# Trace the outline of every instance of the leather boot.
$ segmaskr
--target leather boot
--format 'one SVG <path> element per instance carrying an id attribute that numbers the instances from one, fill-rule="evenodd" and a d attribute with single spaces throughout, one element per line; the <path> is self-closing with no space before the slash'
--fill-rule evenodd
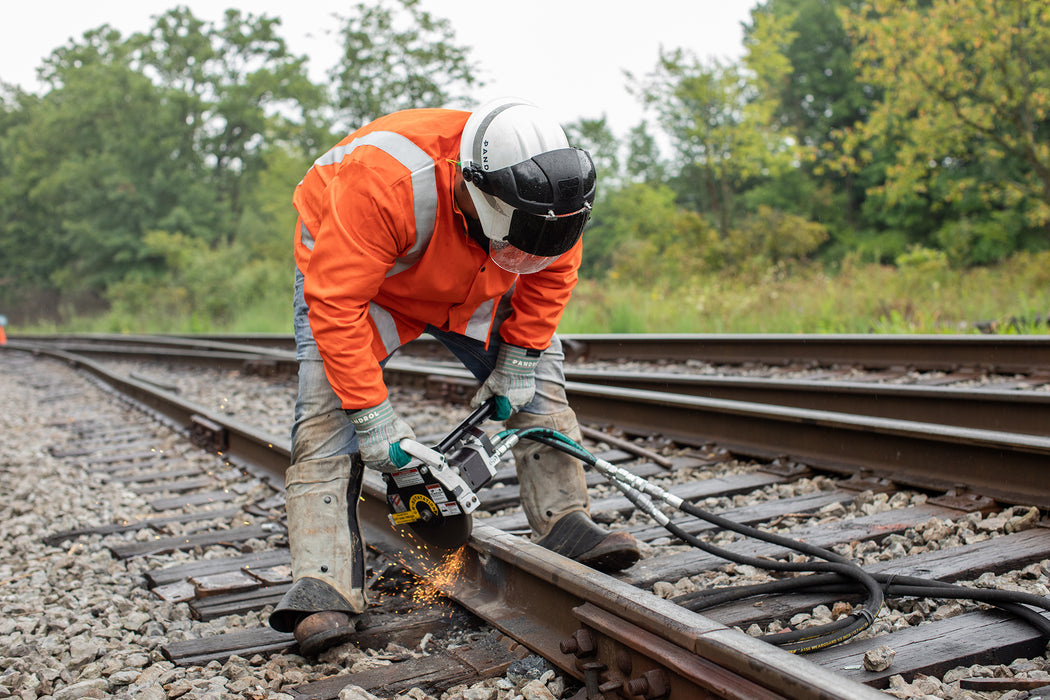
<path id="1" fill-rule="evenodd" d="M 302 654 L 311 656 L 330 647 L 349 641 L 356 630 L 355 619 L 366 610 L 364 544 L 358 523 L 357 508 L 361 490 L 362 466 L 347 455 L 304 461 L 291 466 L 286 473 L 286 503 L 293 578 L 293 584 L 270 615 L 269 624 L 275 631 L 294 632 Z"/>
<path id="2" fill-rule="evenodd" d="M 582 462 L 566 453 L 533 440 L 523 439 L 513 449 L 519 480 L 522 506 L 537 543 L 551 550 L 602 571 L 618 571 L 634 564 L 640 556 L 640 550 L 634 537 L 625 531 L 609 532 L 593 522 L 589 515 L 589 501 Z M 582 439 L 575 413 L 569 408 L 547 416 L 519 412 L 506 421 L 507 428 L 518 429 L 541 427 L 555 430 L 580 443 Z"/>

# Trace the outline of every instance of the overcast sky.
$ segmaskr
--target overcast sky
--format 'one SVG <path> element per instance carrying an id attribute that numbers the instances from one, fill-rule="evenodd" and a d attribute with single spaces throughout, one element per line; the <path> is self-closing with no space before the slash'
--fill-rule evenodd
<path id="1" fill-rule="evenodd" d="M 741 26 L 758 0 L 652 0 L 631 4 L 605 0 L 528 0 L 524 2 L 452 0 L 422 0 L 422 6 L 435 17 L 449 19 L 456 33 L 455 44 L 471 48 L 471 56 L 487 85 L 476 96 L 479 101 L 508 94 L 524 97 L 553 112 L 562 123 L 605 115 L 616 133 L 622 135 L 642 118 L 642 109 L 628 93 L 624 70 L 643 76 L 656 65 L 660 49 L 686 48 L 702 58 L 737 59 L 743 54 Z M 153 17 L 182 4 L 189 7 L 197 18 L 217 22 L 227 8 L 281 18 L 281 33 L 294 53 L 308 56 L 311 76 L 318 81 L 337 60 L 339 48 L 332 14 L 348 15 L 357 1 L 325 0 L 170 0 L 60 0 L 22 3 L 0 23 L 0 80 L 37 92 L 36 70 L 52 51 L 89 30 L 108 23 L 126 35 L 149 28 Z"/>

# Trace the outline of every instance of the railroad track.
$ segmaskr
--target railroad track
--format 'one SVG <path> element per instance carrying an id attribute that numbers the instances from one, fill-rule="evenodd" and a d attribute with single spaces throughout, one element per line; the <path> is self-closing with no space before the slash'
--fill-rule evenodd
<path id="1" fill-rule="evenodd" d="M 1050 336 L 757 336 L 753 346 L 747 344 L 747 336 L 570 336 L 567 345 L 575 349 L 565 371 L 569 382 L 649 391 L 940 424 L 964 428 L 1045 435 L 1050 424 Z M 16 340 L 13 347 L 48 347 L 94 357 L 167 361 L 237 369 L 256 374 L 295 374 L 297 367 L 289 336 L 222 336 L 210 339 L 169 336 L 125 336 L 91 334 L 74 336 L 34 336 Z M 390 368 L 402 376 L 434 374 L 472 381 L 439 345 L 424 338 L 406 346 Z"/>
<path id="2" fill-rule="evenodd" d="M 628 335 L 570 334 L 562 336 L 568 360 L 611 361 L 637 360 L 664 363 L 699 361 L 719 365 L 818 368 L 840 367 L 898 372 L 909 370 L 949 372 L 960 376 L 990 373 L 1033 375 L 1045 382 L 1050 381 L 1050 336 L 926 335 L 738 334 L 634 334 Z M 132 344 L 213 351 L 221 350 L 260 353 L 270 350 L 294 352 L 294 338 L 289 334 L 181 335 L 92 334 L 35 334 L 21 339 L 54 344 L 75 343 L 82 346 L 118 343 L 126 348 Z M 402 349 L 416 356 L 448 357 L 441 345 L 426 335 Z"/>
<path id="3" fill-rule="evenodd" d="M 710 504 L 736 523 L 756 524 L 863 559 L 863 554 L 887 549 L 899 557 L 865 564 L 875 574 L 918 575 L 943 581 L 1032 575 L 1045 588 L 1047 572 L 1038 568 L 1050 558 L 1050 534 L 1041 519 L 1048 492 L 1041 479 L 1050 445 L 1045 435 L 905 421 L 732 400 L 572 382 L 571 401 L 589 427 L 589 444 L 643 477 L 680 482 L 671 488 L 690 501 Z M 526 525 L 515 504 L 513 470 L 506 468 L 497 487 L 480 494 L 492 515 L 479 523 L 458 575 L 442 592 L 584 684 L 585 692 L 647 697 L 867 697 L 868 687 L 884 687 L 893 675 L 939 674 L 958 665 L 1040 655 L 1046 640 L 1028 624 L 971 605 L 952 617 L 865 639 L 796 657 L 744 634 L 823 615 L 821 594 L 796 594 L 706 607 L 695 589 L 736 584 L 723 558 L 666 544 L 666 532 L 634 514 L 631 504 L 594 478 L 594 510 L 602 519 L 626 525 L 653 548 L 642 562 L 615 579 L 589 571 L 515 537 Z M 253 500 L 247 512 L 270 528 L 280 527 L 279 485 L 264 474 L 280 473 L 287 462 L 287 445 L 184 401 L 160 401 L 147 381 L 110 379 L 138 401 L 232 465 L 252 465 L 249 491 L 264 486 L 274 494 Z M 159 594 L 188 596 L 187 581 L 239 573 L 246 591 L 194 587 L 191 604 L 200 616 L 257 609 L 279 598 L 286 561 L 278 548 L 267 566 L 227 556 L 225 571 L 193 574 L 195 564 L 181 564 L 149 579 Z M 436 555 L 410 548 L 387 526 L 381 485 L 367 485 L 368 540 L 399 565 L 427 576 L 444 564 Z M 470 380 L 433 364 L 391 368 L 389 379 L 410 396 L 453 402 L 470 394 Z M 165 652 L 178 662 L 197 663 L 268 644 L 266 652 L 289 651 L 292 642 L 263 630 L 206 644 L 171 645 Z M 117 431 L 87 454 L 126 466 L 134 484 L 158 471 L 155 464 L 135 465 L 127 432 Z M 231 499 L 198 483 L 175 498 L 191 511 Z M 863 653 L 887 643 L 897 651 L 892 666 L 881 672 L 864 670 Z M 778 557 L 784 552 L 770 544 L 734 540 L 725 546 L 751 556 Z M 202 539 L 188 543 L 148 541 L 129 556 L 207 546 Z M 727 539 L 708 523 L 685 519 L 679 523 L 695 536 Z M 330 697 L 339 680 L 301 689 L 305 697 Z M 754 490 L 765 494 L 761 503 L 734 507 L 734 497 Z M 62 353 L 64 359 L 103 376 L 106 369 Z M 932 549 L 926 545 L 955 537 L 958 546 Z M 245 572 L 270 569 L 266 582 Z M 218 532 L 216 542 L 228 541 L 230 532 Z M 157 490 L 173 488 L 158 476 Z M 259 529 L 241 534 L 264 538 Z M 86 439 L 74 431 L 73 445 Z"/>

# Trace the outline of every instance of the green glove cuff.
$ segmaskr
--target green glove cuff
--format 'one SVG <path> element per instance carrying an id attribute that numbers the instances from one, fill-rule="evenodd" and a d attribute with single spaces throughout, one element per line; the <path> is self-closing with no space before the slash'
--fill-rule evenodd
<path id="1" fill-rule="evenodd" d="M 493 403 L 494 411 L 491 418 L 496 421 L 506 421 L 513 413 L 513 409 L 509 400 L 506 396 L 498 395 L 493 397 Z"/>
<path id="2" fill-rule="evenodd" d="M 400 447 L 399 443 L 390 443 L 388 451 L 388 455 L 391 463 L 398 468 L 404 468 L 412 458 Z"/>

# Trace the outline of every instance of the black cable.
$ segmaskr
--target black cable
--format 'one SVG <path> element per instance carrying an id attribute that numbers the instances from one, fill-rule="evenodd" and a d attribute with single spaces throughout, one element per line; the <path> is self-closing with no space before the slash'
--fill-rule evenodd
<path id="1" fill-rule="evenodd" d="M 617 477 L 624 472 L 606 462 L 604 467 L 596 457 L 576 442 L 559 432 L 544 427 L 517 431 L 519 438 L 531 439 L 572 455 L 604 474 L 641 511 L 647 513 L 683 542 L 708 553 L 737 563 L 780 572 L 804 572 L 809 575 L 759 584 L 709 590 L 677 597 L 672 600 L 690 609 L 698 610 L 760 594 L 795 592 L 839 594 L 857 593 L 855 583 L 860 583 L 867 592 L 867 600 L 860 610 L 832 623 L 758 637 L 789 651 L 799 653 L 815 650 L 841 642 L 868 628 L 881 610 L 885 596 L 910 596 L 927 598 L 968 599 L 995 606 L 1026 621 L 1046 636 L 1050 637 L 1050 620 L 1028 606 L 1050 610 L 1050 598 L 1021 592 L 972 588 L 914 577 L 891 574 L 869 574 L 857 563 L 830 550 L 738 523 L 706 511 L 677 497 L 670 504 L 665 491 L 633 475 L 627 476 L 645 485 L 644 492 Z M 654 495 L 681 511 L 726 530 L 793 550 L 826 561 L 784 562 L 741 555 L 705 542 L 686 532 L 657 510 L 649 495 Z"/>
<path id="2" fill-rule="evenodd" d="M 864 606 L 848 618 L 826 625 L 771 635 L 765 640 L 791 651 L 807 651 L 839 643 L 869 627 L 881 609 L 883 602 L 882 588 L 869 574 L 856 564 L 831 551 L 743 525 L 703 511 L 683 501 L 678 508 L 686 513 L 709 521 L 723 528 L 747 536 L 761 539 L 827 561 L 821 562 L 781 562 L 738 554 L 702 541 L 669 521 L 660 523 L 669 531 L 683 541 L 710 554 L 741 564 L 779 571 L 806 572 L 831 572 L 856 580 L 867 590 L 868 598 Z M 523 430 L 518 436 L 537 441 L 575 456 L 593 467 L 598 467 L 597 459 L 588 451 L 556 431 L 545 429 Z M 629 499 L 643 510 L 649 511 L 631 491 L 613 479 Z"/>
<path id="3" fill-rule="evenodd" d="M 790 651 L 810 650 L 838 643 L 866 629 L 873 621 L 881 609 L 883 602 L 882 588 L 872 577 L 857 566 L 840 562 L 783 562 L 740 555 L 703 542 L 669 522 L 665 527 L 682 540 L 699 549 L 734 562 L 776 571 L 809 572 L 813 571 L 834 572 L 835 578 L 846 577 L 852 578 L 863 585 L 868 593 L 867 603 L 859 611 L 853 612 L 849 617 L 824 625 L 793 631 L 762 636 L 762 639 L 786 648 Z M 787 646 L 805 640 L 812 640 L 808 644 L 795 648 Z"/>
<path id="4" fill-rule="evenodd" d="M 1050 636 L 1050 620 L 1026 606 L 1041 608 L 1050 611 L 1050 598 L 1018 591 L 976 588 L 893 574 L 877 573 L 872 575 L 881 584 L 885 596 L 972 600 L 992 605 L 1024 619 L 1046 636 Z M 836 574 L 817 574 L 809 576 L 784 579 L 758 584 L 712 589 L 685 594 L 672 598 L 673 602 L 695 612 L 755 596 L 787 593 L 840 595 L 855 592 L 855 587 L 844 581 Z"/>

